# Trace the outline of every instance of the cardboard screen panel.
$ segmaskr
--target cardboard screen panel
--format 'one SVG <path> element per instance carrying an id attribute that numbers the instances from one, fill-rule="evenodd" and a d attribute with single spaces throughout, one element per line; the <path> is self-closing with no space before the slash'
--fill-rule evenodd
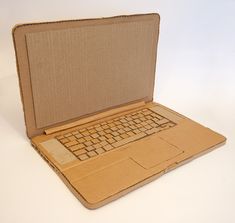
<path id="1" fill-rule="evenodd" d="M 154 24 L 151 20 L 141 22 L 131 22 L 106 25 L 92 26 L 27 34 L 26 37 L 30 68 L 33 95 L 37 127 L 40 128 L 80 116 L 129 102 L 152 96 L 153 80 L 153 73 L 151 65 L 153 62 L 152 56 L 156 47 L 155 43 L 156 38 L 153 37 Z"/>
<path id="2" fill-rule="evenodd" d="M 68 21 L 62 21 L 49 23 L 27 24 L 17 26 L 13 31 L 19 77 L 24 108 L 27 131 L 29 137 L 42 133 L 45 129 L 60 125 L 110 108 L 117 107 L 140 100 L 151 101 L 153 96 L 156 56 L 156 50 L 158 38 L 159 18 L 158 14 L 147 14 L 143 15 L 122 16 L 108 18 Z"/>

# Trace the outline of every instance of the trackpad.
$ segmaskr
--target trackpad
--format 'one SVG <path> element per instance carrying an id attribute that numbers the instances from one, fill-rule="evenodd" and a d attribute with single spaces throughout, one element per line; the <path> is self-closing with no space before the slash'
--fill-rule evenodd
<path id="1" fill-rule="evenodd" d="M 158 165 L 173 158 L 174 158 L 184 152 L 181 150 L 173 145 L 170 144 L 160 138 L 156 135 L 148 138 L 145 139 L 147 140 L 142 140 L 138 142 L 134 143 L 127 148 L 129 155 L 133 160 L 146 169 L 149 169 Z"/>

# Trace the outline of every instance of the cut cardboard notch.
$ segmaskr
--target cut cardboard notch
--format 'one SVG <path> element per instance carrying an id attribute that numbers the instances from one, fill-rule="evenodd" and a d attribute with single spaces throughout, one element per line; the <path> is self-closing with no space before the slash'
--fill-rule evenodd
<path id="1" fill-rule="evenodd" d="M 17 26 L 13 32 L 21 90 L 24 108 L 27 131 L 29 137 L 43 133 L 45 129 L 68 123 L 78 119 L 95 113 L 138 101 L 143 99 L 147 102 L 152 100 L 153 95 L 156 55 L 156 49 L 158 36 L 159 18 L 158 14 L 148 14 L 146 15 L 123 16 L 104 19 L 68 21 Z"/>

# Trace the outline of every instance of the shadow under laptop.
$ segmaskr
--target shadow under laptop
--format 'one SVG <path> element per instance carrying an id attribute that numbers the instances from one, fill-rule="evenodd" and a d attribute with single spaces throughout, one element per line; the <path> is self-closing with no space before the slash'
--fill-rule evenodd
<path id="1" fill-rule="evenodd" d="M 22 108 L 18 80 L 16 75 L 12 75 L 1 78 L 0 79 L 0 114 L 7 123 L 21 136 L 25 138 L 27 138 L 24 121 L 23 109 Z"/>

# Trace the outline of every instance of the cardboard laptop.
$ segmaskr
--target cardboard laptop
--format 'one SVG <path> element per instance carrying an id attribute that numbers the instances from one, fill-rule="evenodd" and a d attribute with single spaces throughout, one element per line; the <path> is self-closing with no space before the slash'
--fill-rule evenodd
<path id="1" fill-rule="evenodd" d="M 165 173 L 200 155 L 217 147 L 225 142 L 225 137 L 153 101 L 153 95 L 155 74 L 156 52 L 159 30 L 159 14 L 145 14 L 142 15 L 121 16 L 109 18 L 77 20 L 18 25 L 13 30 L 13 34 L 21 93 L 24 111 L 27 134 L 33 146 L 54 170 L 79 200 L 87 207 L 93 209 L 101 206 L 151 181 Z"/>

